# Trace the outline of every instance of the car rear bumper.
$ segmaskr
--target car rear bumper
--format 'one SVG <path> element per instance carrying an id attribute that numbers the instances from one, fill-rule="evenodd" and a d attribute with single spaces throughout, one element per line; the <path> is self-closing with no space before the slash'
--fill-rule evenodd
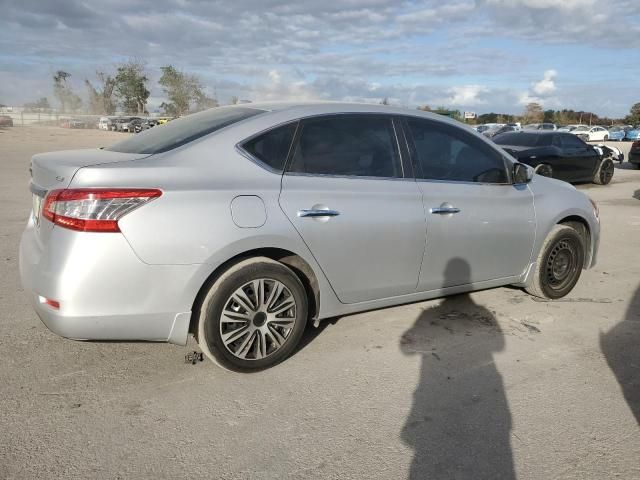
<path id="1" fill-rule="evenodd" d="M 89 340 L 132 340 L 165 341 L 180 344 L 186 343 L 193 299 L 199 287 L 196 280 L 199 265 L 148 265 L 138 259 L 122 234 L 113 233 L 97 233 L 75 232 L 54 226 L 45 248 L 37 235 L 37 230 L 31 218 L 21 239 L 19 259 L 22 284 L 41 320 L 53 332 L 67 338 Z M 55 308 L 44 302 L 48 299 L 59 302 L 59 308 Z"/>

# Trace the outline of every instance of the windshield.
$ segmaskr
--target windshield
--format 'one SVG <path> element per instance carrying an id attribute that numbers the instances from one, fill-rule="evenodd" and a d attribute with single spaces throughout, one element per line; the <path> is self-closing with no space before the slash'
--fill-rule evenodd
<path id="1" fill-rule="evenodd" d="M 118 143 L 106 148 L 106 150 L 124 153 L 151 154 L 160 153 L 171 150 L 227 126 L 265 112 L 257 109 L 242 107 L 218 107 L 180 118 L 159 127 L 147 130 Z"/>
<path id="2" fill-rule="evenodd" d="M 528 147 L 532 147 L 547 146 L 551 144 L 551 139 L 552 135 L 517 132 L 510 132 L 498 135 L 493 138 L 493 140 L 496 144 L 503 145 L 521 146 Z"/>

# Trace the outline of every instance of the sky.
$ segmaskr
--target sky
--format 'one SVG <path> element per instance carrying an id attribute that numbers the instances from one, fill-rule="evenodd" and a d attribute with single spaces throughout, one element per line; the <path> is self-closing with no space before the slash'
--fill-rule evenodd
<path id="1" fill-rule="evenodd" d="M 232 96 L 252 100 L 336 100 L 378 102 L 387 97 L 393 104 L 411 107 L 425 105 L 477 112 L 521 113 L 528 102 L 538 102 L 545 108 L 593 111 L 602 116 L 623 117 L 634 103 L 640 102 L 640 0 L 342 0 L 234 0 L 230 1 L 184 0 L 0 0 L 0 103 L 18 106 L 45 96 L 52 100 L 52 74 L 59 69 L 72 73 L 71 82 L 77 92 L 85 95 L 84 79 L 95 80 L 95 71 L 114 72 L 117 64 L 133 57 L 144 60 L 150 81 L 150 112 L 163 101 L 163 92 L 157 84 L 161 66 L 169 64 L 200 77 L 209 94 L 225 104 Z"/>

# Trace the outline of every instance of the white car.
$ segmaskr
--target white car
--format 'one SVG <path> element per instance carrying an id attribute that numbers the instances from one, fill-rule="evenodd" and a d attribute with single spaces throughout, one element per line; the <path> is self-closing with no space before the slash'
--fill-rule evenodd
<path id="1" fill-rule="evenodd" d="M 98 124 L 98 128 L 102 130 L 109 130 L 109 127 L 111 123 L 109 117 L 101 117 L 99 120 Z"/>
<path id="2" fill-rule="evenodd" d="M 608 130 L 602 127 L 598 126 L 588 127 L 590 126 L 580 126 L 570 131 L 570 133 L 574 134 L 586 141 L 607 141 L 609 138 L 609 134 Z"/>

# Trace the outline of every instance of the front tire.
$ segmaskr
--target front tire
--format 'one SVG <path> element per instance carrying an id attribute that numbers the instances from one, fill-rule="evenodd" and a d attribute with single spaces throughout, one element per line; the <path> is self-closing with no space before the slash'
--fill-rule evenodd
<path id="1" fill-rule="evenodd" d="M 613 162 L 610 158 L 606 158 L 601 161 L 594 175 L 593 182 L 600 185 L 606 185 L 610 183 L 613 177 L 615 171 L 615 167 Z"/>
<path id="2" fill-rule="evenodd" d="M 585 247 L 582 237 L 573 227 L 565 225 L 555 225 L 547 237 L 538 255 L 536 271 L 530 286 L 526 287 L 526 291 L 534 296 L 549 299 L 558 299 L 567 295 L 573 289 L 580 277 L 585 257 Z"/>
<path id="3" fill-rule="evenodd" d="M 285 265 L 265 257 L 258 257 L 239 262 L 220 276 L 209 289 L 199 309 L 198 330 L 198 343 L 203 352 L 215 363 L 223 368 L 235 371 L 254 371 L 266 369 L 279 363 L 292 354 L 305 330 L 308 313 L 308 304 L 305 289 L 297 275 Z"/>

